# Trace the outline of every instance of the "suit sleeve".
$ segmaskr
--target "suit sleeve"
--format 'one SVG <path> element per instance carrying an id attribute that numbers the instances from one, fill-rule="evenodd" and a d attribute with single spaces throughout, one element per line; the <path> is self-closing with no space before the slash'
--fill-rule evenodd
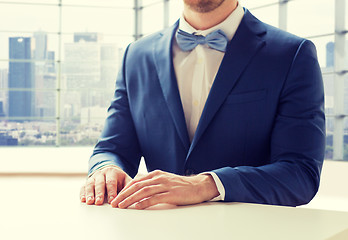
<path id="1" fill-rule="evenodd" d="M 130 111 L 127 93 L 126 80 L 126 60 L 128 49 L 128 47 L 125 52 L 122 66 L 116 81 L 116 89 L 110 106 L 108 109 L 108 115 L 105 122 L 104 128 L 98 141 L 95 147 L 92 155 L 89 161 L 89 175 L 97 169 L 108 164 L 117 165 L 133 178 L 137 174 L 141 153 L 135 129 Z"/>
<path id="2" fill-rule="evenodd" d="M 321 71 L 317 60 L 315 47 L 309 40 L 303 40 L 294 57 L 280 96 L 277 113 L 271 137 L 271 159 L 270 164 L 258 167 L 243 166 L 234 168 L 228 167 L 214 170 L 224 185 L 226 192 L 225 201 L 231 201 L 295 206 L 308 203 L 315 195 L 319 186 L 320 176 L 325 150 L 325 126 L 324 103 L 324 92 Z"/>

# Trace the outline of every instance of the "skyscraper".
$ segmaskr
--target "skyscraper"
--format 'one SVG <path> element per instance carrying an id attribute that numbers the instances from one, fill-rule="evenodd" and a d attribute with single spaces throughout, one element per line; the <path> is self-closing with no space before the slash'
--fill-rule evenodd
<path id="1" fill-rule="evenodd" d="M 98 42 L 100 40 L 101 36 L 101 35 L 97 33 L 85 32 L 81 32 L 77 33 L 74 33 L 74 42 L 77 43 L 81 41 L 86 42 Z"/>
<path id="2" fill-rule="evenodd" d="M 329 67 L 333 67 L 334 65 L 334 42 L 328 42 L 326 45 L 326 65 L 327 69 Z"/>
<path id="3" fill-rule="evenodd" d="M 54 73 L 56 72 L 55 67 L 55 52 L 53 51 L 48 51 L 47 54 L 47 59 L 48 61 L 46 63 L 46 68 L 48 73 Z M 55 85 L 51 86 L 54 87 L 54 86 Z"/>
<path id="4" fill-rule="evenodd" d="M 35 47 L 34 54 L 33 58 L 35 58 L 35 60 L 46 60 L 47 58 L 47 34 L 46 32 L 38 31 L 39 32 L 34 32 L 33 37 L 34 35 L 35 43 Z"/>
<path id="5" fill-rule="evenodd" d="M 328 42 L 326 45 L 326 67 L 334 67 L 335 51 L 335 43 L 333 42 Z M 345 56 L 344 62 L 344 66 L 345 70 L 348 69 L 348 40 L 346 40 L 345 45 L 345 52 L 344 56 Z"/>
<path id="6" fill-rule="evenodd" d="M 55 59 L 55 55 L 53 51 L 48 51 L 48 46 L 47 32 L 39 31 L 34 33 L 34 38 L 35 42 L 33 44 L 35 47 L 33 56 L 35 68 L 35 85 L 36 89 L 35 100 L 35 112 L 36 116 L 41 117 L 51 117 L 51 118 L 55 116 L 55 92 L 46 90 L 47 89 L 52 89 L 56 87 Z"/>
<path id="7" fill-rule="evenodd" d="M 0 116 L 7 115 L 8 96 L 8 92 L 7 90 L 3 90 L 8 88 L 8 70 L 6 69 L 0 69 L 0 102 L 2 102 L 2 114 L 0 110 Z"/>
<path id="8" fill-rule="evenodd" d="M 0 99 L 0 117 L 5 117 L 4 109 L 3 104 L 3 103 Z"/>
<path id="9" fill-rule="evenodd" d="M 31 38 L 27 37 L 10 37 L 9 40 L 9 57 L 10 61 L 9 64 L 8 87 L 14 89 L 9 92 L 9 117 L 23 117 L 23 120 L 30 120 L 24 118 L 26 117 L 30 118 L 30 117 L 34 116 L 34 92 L 30 90 L 35 87 L 34 84 L 34 78 L 33 65 L 31 61 L 32 53 L 32 45 Z M 24 62 L 18 61 L 11 61 L 14 60 L 21 60 Z"/>
<path id="10" fill-rule="evenodd" d="M 119 50 L 115 44 L 104 43 L 100 42 L 101 36 L 96 33 L 74 33 L 74 43 L 66 43 L 64 46 L 64 52 L 65 60 L 63 65 L 64 67 L 64 74 L 66 81 L 66 85 L 69 92 L 64 97 L 63 105 L 67 112 L 70 112 L 70 116 L 79 116 L 82 108 L 95 107 L 106 107 L 109 103 L 112 96 L 112 92 L 114 88 L 115 80 L 118 68 Z M 111 89 L 111 94 L 104 93 L 106 89 Z"/>

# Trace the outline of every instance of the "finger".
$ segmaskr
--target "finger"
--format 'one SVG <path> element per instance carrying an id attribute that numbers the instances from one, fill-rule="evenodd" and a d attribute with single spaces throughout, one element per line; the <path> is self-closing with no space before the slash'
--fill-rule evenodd
<path id="1" fill-rule="evenodd" d="M 117 195 L 117 172 L 113 171 L 109 171 L 111 172 L 107 172 L 105 178 L 108 201 L 108 203 L 112 203 L 111 202 Z"/>
<path id="2" fill-rule="evenodd" d="M 154 195 L 151 197 L 145 199 L 135 204 L 135 208 L 141 210 L 141 209 L 145 209 L 152 206 L 162 203 L 170 203 L 172 198 L 170 193 L 168 192 L 164 192 L 166 193 L 161 193 Z"/>
<path id="3" fill-rule="evenodd" d="M 127 208 L 135 203 L 147 198 L 150 198 L 155 195 L 161 193 L 165 192 L 166 190 L 163 185 L 151 185 L 153 186 L 148 186 L 144 187 L 138 191 L 126 198 L 118 204 L 118 207 L 121 208 Z"/>
<path id="4" fill-rule="evenodd" d="M 158 179 L 147 179 L 149 180 L 139 181 L 138 181 L 133 184 L 126 189 L 125 187 L 117 196 L 112 203 L 113 208 L 114 207 L 117 207 L 119 204 L 121 202 L 136 192 L 145 187 L 146 187 L 159 184 L 158 183 Z"/>
<path id="5" fill-rule="evenodd" d="M 132 186 L 137 183 L 140 182 L 147 180 L 149 180 L 153 178 L 158 175 L 162 174 L 163 172 L 159 170 L 155 170 L 145 175 L 141 174 L 142 175 L 138 175 L 133 179 L 129 182 L 128 183 L 122 190 L 119 194 L 123 193 L 125 191 Z"/>
<path id="6" fill-rule="evenodd" d="M 142 181 L 147 180 L 152 178 L 147 176 L 149 175 L 147 175 L 145 176 L 137 177 L 137 176 L 126 184 L 123 188 L 119 193 L 120 194 L 121 194 L 131 187 L 135 184 Z"/>
<path id="7" fill-rule="evenodd" d="M 105 189 L 105 178 L 104 174 L 99 174 L 95 176 L 95 204 L 98 205 L 102 205 L 104 203 Z"/>
<path id="8" fill-rule="evenodd" d="M 87 181 L 85 186 L 86 202 L 86 203 L 90 205 L 90 204 L 94 204 L 94 189 L 95 181 L 94 176 L 91 176 Z"/>
<path id="9" fill-rule="evenodd" d="M 119 188 L 118 190 L 120 191 L 121 190 L 130 183 L 133 179 L 127 175 L 126 176 L 124 180 L 123 179 L 123 184 L 121 189 Z"/>
<path id="10" fill-rule="evenodd" d="M 80 198 L 81 202 L 86 202 L 85 190 L 85 186 L 82 186 L 80 190 Z"/>

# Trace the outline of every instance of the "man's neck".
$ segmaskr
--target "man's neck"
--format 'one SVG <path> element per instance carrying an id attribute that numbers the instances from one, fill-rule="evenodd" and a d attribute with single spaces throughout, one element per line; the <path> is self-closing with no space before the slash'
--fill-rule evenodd
<path id="1" fill-rule="evenodd" d="M 186 21 L 193 27 L 198 30 L 205 30 L 210 28 L 222 22 L 234 11 L 238 4 L 237 0 L 225 0 L 220 6 L 213 10 L 212 11 L 203 13 L 194 11 L 195 10 L 190 9 L 190 7 L 186 5 L 184 5 L 184 16 Z"/>

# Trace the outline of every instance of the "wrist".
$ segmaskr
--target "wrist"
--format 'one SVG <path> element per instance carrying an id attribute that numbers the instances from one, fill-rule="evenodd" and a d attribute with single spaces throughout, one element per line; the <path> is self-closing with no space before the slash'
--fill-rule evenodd
<path id="1" fill-rule="evenodd" d="M 98 171 L 100 171 L 106 168 L 115 168 L 123 170 L 121 168 L 114 164 L 110 163 L 102 165 L 97 168 L 92 172 L 89 174 L 87 178 L 91 177 L 95 173 Z"/>
<path id="2" fill-rule="evenodd" d="M 216 197 L 220 194 L 218 190 L 215 182 L 213 178 L 210 174 L 200 174 L 194 177 L 197 177 L 199 188 L 199 194 L 200 194 L 203 201 L 210 201 L 210 200 L 215 198 Z"/>

